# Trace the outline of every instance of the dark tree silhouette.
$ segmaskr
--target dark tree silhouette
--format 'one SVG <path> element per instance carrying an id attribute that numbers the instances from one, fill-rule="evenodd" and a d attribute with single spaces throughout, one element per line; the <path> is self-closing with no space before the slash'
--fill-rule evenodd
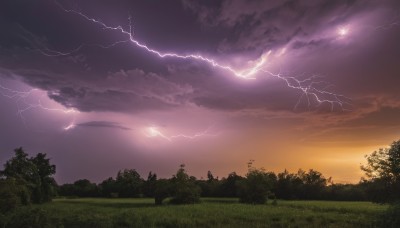
<path id="1" fill-rule="evenodd" d="M 107 197 L 118 197 L 118 187 L 115 180 L 111 177 L 109 177 L 109 178 L 105 180 L 99 185 L 100 191 L 102 196 Z"/>
<path id="2" fill-rule="evenodd" d="M 134 169 L 126 169 L 118 172 L 116 179 L 116 184 L 118 187 L 118 193 L 120 197 L 137 197 L 141 195 L 144 181 L 140 176 L 138 172 Z"/>
<path id="3" fill-rule="evenodd" d="M 377 151 L 375 151 L 369 155 L 366 155 L 367 163 L 366 165 L 361 166 L 361 168 L 365 173 L 368 179 L 367 181 L 370 185 L 369 190 L 370 194 L 373 195 L 373 200 L 381 202 L 392 202 L 400 200 L 400 140 L 392 142 L 389 148 L 381 148 Z"/>
<path id="4" fill-rule="evenodd" d="M 184 168 L 185 166 L 186 165 L 182 164 L 176 174 L 171 180 L 172 186 L 173 184 L 173 193 L 171 201 L 171 203 L 178 204 L 190 204 L 199 202 L 201 190 L 195 183 L 195 179 L 194 177 L 190 177 L 186 172 Z"/>
<path id="5" fill-rule="evenodd" d="M 243 181 L 244 178 L 238 175 L 234 172 L 233 172 L 229 174 L 227 178 L 223 178 L 221 181 L 220 190 L 219 192 L 221 192 L 221 196 L 226 197 L 237 197 L 238 195 L 238 187 L 240 182 Z"/>
<path id="6" fill-rule="evenodd" d="M 143 192 L 144 196 L 149 197 L 154 197 L 156 186 L 157 179 L 157 175 L 155 173 L 149 172 L 147 179 L 144 183 L 143 190 Z"/>
<path id="7" fill-rule="evenodd" d="M 46 154 L 40 153 L 39 152 L 36 156 L 31 159 L 32 163 L 35 165 L 39 180 L 40 184 L 40 185 L 35 188 L 35 191 L 33 195 L 33 201 L 36 202 L 46 202 L 51 201 L 52 196 L 55 195 L 55 189 L 56 183 L 52 175 L 54 175 L 56 171 L 56 166 L 50 164 L 50 159 L 46 159 Z"/>
<path id="8" fill-rule="evenodd" d="M 161 205 L 166 198 L 171 196 L 173 193 L 173 187 L 170 181 L 166 179 L 160 179 L 156 181 L 154 196 L 155 198 L 155 204 L 157 205 Z"/>
<path id="9" fill-rule="evenodd" d="M 268 195 L 272 193 L 271 190 L 273 189 L 274 179 L 275 174 L 266 172 L 264 169 L 258 169 L 254 168 L 249 164 L 249 169 L 245 179 L 240 182 L 239 194 L 240 202 L 247 203 L 258 204 L 262 204 L 267 203 Z"/>
<path id="10" fill-rule="evenodd" d="M 34 157 L 29 158 L 22 148 L 15 149 L 15 156 L 6 162 L 4 166 L 4 170 L 0 171 L 0 175 L 6 179 L 1 185 L 8 185 L 7 189 L 15 189 L 13 188 L 21 189 L 21 191 L 16 191 L 20 198 L 21 202 L 25 203 L 28 199 L 24 196 L 27 190 L 29 193 L 29 202 L 38 203 L 46 202 L 51 200 L 55 193 L 55 189 L 56 183 L 52 176 L 55 174 L 56 169 L 55 165 L 50 165 L 50 159 L 46 159 L 46 154 L 39 153 Z"/>

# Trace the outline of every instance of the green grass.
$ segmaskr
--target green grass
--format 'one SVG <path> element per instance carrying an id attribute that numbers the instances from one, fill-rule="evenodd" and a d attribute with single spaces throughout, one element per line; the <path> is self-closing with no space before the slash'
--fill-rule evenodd
<path id="1" fill-rule="evenodd" d="M 385 210 L 386 206 L 365 202 L 340 202 L 318 201 L 279 201 L 277 206 L 270 205 L 271 201 L 266 205 L 252 205 L 240 204 L 237 199 L 209 198 L 203 198 L 202 203 L 193 205 L 170 205 L 154 206 L 154 199 L 104 199 L 87 198 L 83 199 L 56 199 L 51 203 L 32 207 L 46 211 L 52 227 L 161 227 L 342 227 L 373 227 L 379 215 Z"/>

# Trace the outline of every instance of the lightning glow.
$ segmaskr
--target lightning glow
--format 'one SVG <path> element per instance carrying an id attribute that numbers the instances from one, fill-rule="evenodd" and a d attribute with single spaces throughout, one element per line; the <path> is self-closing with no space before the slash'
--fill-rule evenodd
<path id="1" fill-rule="evenodd" d="M 349 29 L 345 27 L 342 27 L 337 30 L 339 31 L 337 31 L 339 36 L 343 37 L 347 35 L 348 35 L 349 31 Z"/>
<path id="2" fill-rule="evenodd" d="M 17 106 L 17 114 L 22 118 L 20 119 L 25 120 L 25 119 L 23 114 L 28 111 L 34 109 L 39 109 L 47 111 L 58 112 L 66 114 L 75 114 L 80 112 L 73 108 L 58 108 L 48 107 L 42 104 L 41 98 L 47 95 L 46 92 L 42 91 L 38 89 L 31 89 L 26 91 L 13 89 L 0 84 L 0 94 L 4 97 L 11 99 L 15 101 Z"/>
<path id="3" fill-rule="evenodd" d="M 68 125 L 63 128 L 63 130 L 68 131 L 73 129 L 77 126 L 73 123 L 72 123 Z"/>
<path id="4" fill-rule="evenodd" d="M 229 72 L 235 76 L 242 79 L 256 79 L 256 74 L 260 73 L 265 73 L 269 76 L 277 78 L 284 81 L 286 85 L 290 88 L 298 90 L 302 93 L 300 97 L 299 102 L 303 97 L 307 98 L 309 106 L 311 105 L 310 98 L 314 98 L 317 104 L 327 103 L 331 105 L 331 110 L 333 110 L 335 106 L 344 108 L 342 107 L 348 104 L 349 99 L 341 95 L 330 92 L 326 90 L 327 87 L 320 89 L 316 87 L 324 83 L 320 82 L 311 81 L 315 78 L 311 77 L 304 80 L 299 80 L 292 77 L 285 77 L 280 74 L 272 73 L 265 69 L 265 64 L 267 61 L 267 57 L 273 52 L 271 51 L 266 52 L 248 68 L 238 70 L 228 65 L 221 64 L 214 59 L 197 54 L 182 55 L 178 53 L 170 52 L 162 52 L 154 49 L 140 42 L 133 37 L 131 19 L 129 16 L 129 29 L 127 30 L 120 25 L 116 26 L 110 26 L 99 20 L 88 16 L 81 12 L 74 10 L 64 8 L 60 3 L 56 2 L 59 7 L 65 12 L 75 14 L 101 27 L 103 30 L 116 31 L 127 37 L 127 39 L 123 41 L 118 41 L 106 47 L 111 47 L 123 42 L 128 42 L 132 43 L 138 47 L 161 58 L 165 58 L 167 57 L 181 59 L 190 59 L 207 63 L 212 66 Z M 85 45 L 81 45 L 76 49 L 66 53 L 48 50 L 44 53 L 49 56 L 57 56 L 68 55 L 80 50 Z M 347 35 L 349 31 L 348 28 L 342 28 L 338 29 L 338 34 L 342 37 Z M 282 49 L 278 56 L 285 54 L 286 49 Z M 298 101 L 295 108 L 296 108 L 299 103 Z"/>
<path id="5" fill-rule="evenodd" d="M 218 136 L 215 134 L 210 134 L 208 133 L 209 129 L 206 130 L 202 132 L 197 133 L 193 135 L 190 135 L 180 134 L 168 136 L 163 133 L 159 130 L 159 128 L 153 126 L 151 127 L 147 127 L 145 130 L 145 135 L 150 138 L 154 138 L 159 137 L 171 142 L 172 141 L 175 139 L 181 138 L 193 140 L 199 137 L 206 136 Z"/>

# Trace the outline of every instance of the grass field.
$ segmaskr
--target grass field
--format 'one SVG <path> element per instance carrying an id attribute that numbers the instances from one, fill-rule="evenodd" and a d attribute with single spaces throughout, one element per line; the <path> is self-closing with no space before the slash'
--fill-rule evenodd
<path id="1" fill-rule="evenodd" d="M 385 210 L 386 206 L 365 202 L 340 202 L 318 201 L 279 201 L 277 206 L 269 204 L 265 205 L 247 205 L 238 203 L 238 199 L 203 198 L 201 204 L 189 205 L 169 205 L 155 206 L 152 199 L 105 199 L 86 198 L 82 199 L 56 199 L 51 203 L 34 207 L 45 212 L 52 226 L 65 227 L 372 227 L 381 213 Z"/>

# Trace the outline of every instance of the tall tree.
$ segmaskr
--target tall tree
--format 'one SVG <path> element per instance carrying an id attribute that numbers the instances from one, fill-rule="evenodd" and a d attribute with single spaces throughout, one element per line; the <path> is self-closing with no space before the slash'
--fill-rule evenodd
<path id="1" fill-rule="evenodd" d="M 143 191 L 144 195 L 147 197 L 154 197 L 156 185 L 157 179 L 157 175 L 155 173 L 149 172 L 147 180 L 144 182 Z"/>
<path id="2" fill-rule="evenodd" d="M 31 195 L 31 200 L 35 203 L 42 203 L 50 200 L 54 194 L 54 188 L 56 184 L 52 176 L 55 174 L 56 169 L 55 165 L 50 165 L 50 159 L 46 159 L 46 154 L 39 153 L 34 157 L 29 158 L 22 148 L 18 148 L 14 150 L 15 156 L 6 162 L 4 166 L 4 170 L 0 171 L 0 175 L 8 179 L 14 179 L 18 185 L 22 185 L 26 187 L 30 191 Z"/>
<path id="3" fill-rule="evenodd" d="M 46 154 L 40 153 L 39 152 L 36 156 L 29 160 L 36 166 L 36 170 L 39 178 L 40 180 L 40 184 L 35 190 L 34 196 L 33 200 L 37 202 L 46 202 L 51 200 L 51 198 L 55 193 L 55 189 L 56 183 L 52 175 L 54 175 L 56 171 L 56 166 L 51 164 L 50 163 L 50 159 L 46 158 Z"/>
<path id="4" fill-rule="evenodd" d="M 369 155 L 366 155 L 367 163 L 366 165 L 361 166 L 361 168 L 365 173 L 368 178 L 371 185 L 370 188 L 374 197 L 376 201 L 391 201 L 400 200 L 400 140 L 392 142 L 389 148 L 381 148 L 377 151 L 375 151 Z"/>
<path id="5" fill-rule="evenodd" d="M 195 184 L 195 178 L 190 177 L 186 172 L 184 168 L 185 166 L 186 165 L 182 164 L 176 174 L 171 180 L 171 181 L 173 185 L 173 197 L 171 201 L 173 203 L 180 204 L 184 204 L 195 203 L 199 202 L 200 198 L 201 189 Z"/>

